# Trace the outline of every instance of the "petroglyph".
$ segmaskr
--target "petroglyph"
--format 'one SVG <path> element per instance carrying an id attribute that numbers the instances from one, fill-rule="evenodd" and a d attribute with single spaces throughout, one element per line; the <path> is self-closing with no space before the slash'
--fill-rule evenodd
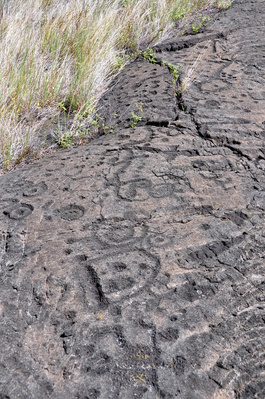
<path id="1" fill-rule="evenodd" d="M 108 122 L 115 112 L 119 113 L 114 125 L 115 134 L 100 137 L 86 146 L 56 153 L 1 177 L 0 202 L 0 330 L 1 342 L 0 365 L 0 397 L 12 399 L 50 398 L 55 399 L 174 399 L 243 399 L 264 399 L 265 311 L 264 275 L 265 271 L 265 233 L 264 70 L 265 4 L 263 0 L 235 0 L 231 8 L 218 14 L 202 34 L 171 38 L 156 48 L 158 60 L 185 65 L 178 84 L 189 83 L 182 93 L 176 93 L 169 70 L 161 64 L 149 64 L 141 57 L 124 69 L 99 105 Z M 134 128 L 130 127 L 132 111 L 137 104 L 142 104 L 142 120 Z M 188 82 L 189 72 L 199 58 L 199 67 L 193 81 Z"/>

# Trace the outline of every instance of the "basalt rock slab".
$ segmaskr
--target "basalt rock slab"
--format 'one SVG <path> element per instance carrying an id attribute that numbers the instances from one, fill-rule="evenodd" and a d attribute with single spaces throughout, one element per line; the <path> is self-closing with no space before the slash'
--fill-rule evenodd
<path id="1" fill-rule="evenodd" d="M 176 102 L 175 91 L 172 82 L 172 77 L 168 69 L 158 64 L 149 63 L 141 56 L 136 59 L 133 63 L 126 67 L 125 72 L 116 78 L 107 92 L 100 101 L 99 108 L 99 114 L 105 121 L 108 126 L 113 126 L 116 130 L 126 126 L 126 128 L 136 125 L 144 125 L 167 126 L 170 120 L 175 121 L 177 117 L 178 108 Z"/>
<path id="2" fill-rule="evenodd" d="M 176 103 L 167 70 L 139 61 L 119 78 L 126 82 L 121 99 L 115 97 L 115 87 L 110 93 L 110 103 L 125 111 L 113 135 L 101 137 L 87 146 L 59 152 L 1 177 L 0 226 L 0 317 L 0 398 L 101 399 L 213 399 L 247 399 L 264 397 L 265 313 L 264 275 L 265 271 L 265 207 L 264 112 L 261 83 L 264 79 L 263 26 L 258 22 L 265 18 L 265 2 L 235 1 L 230 9 L 218 16 L 220 22 L 206 28 L 206 32 L 227 32 L 226 39 L 211 39 L 204 54 L 200 80 L 183 93 L 183 99 L 188 105 L 186 110 L 175 110 Z M 130 105 L 143 100 L 143 86 L 157 84 L 158 74 L 165 89 L 161 110 L 155 105 L 147 116 L 143 114 L 142 125 L 131 129 L 127 124 L 131 112 Z M 168 61 L 190 65 L 197 59 L 202 41 L 199 36 L 200 45 L 176 51 L 160 50 Z M 133 69 L 151 67 L 152 73 L 139 77 L 140 89 L 133 94 L 129 81 Z M 161 120 L 168 120 L 167 126 L 149 123 L 152 111 Z M 159 104 L 159 89 L 153 100 L 153 104 Z M 127 94 L 130 104 L 122 108 Z M 121 87 L 117 84 L 117 93 L 121 93 Z"/>
<path id="3" fill-rule="evenodd" d="M 264 89 L 265 69 L 264 58 L 265 44 L 261 37 L 265 36 L 265 29 L 262 12 L 263 2 L 252 2 L 239 1 L 233 3 L 233 10 L 227 10 L 224 14 L 219 14 L 215 21 L 205 31 L 198 43 L 194 42 L 192 46 L 178 51 L 164 51 L 162 46 L 160 56 L 168 62 L 178 63 L 180 59 L 184 67 L 180 85 L 183 91 L 183 96 L 182 100 L 196 125 L 200 136 L 220 146 L 225 146 L 242 157 L 258 162 L 264 158 L 264 142 L 265 126 L 264 115 L 265 93 Z"/>

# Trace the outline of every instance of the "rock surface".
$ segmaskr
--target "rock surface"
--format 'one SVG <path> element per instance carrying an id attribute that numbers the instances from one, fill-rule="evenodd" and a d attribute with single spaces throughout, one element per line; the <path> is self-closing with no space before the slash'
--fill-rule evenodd
<path id="1" fill-rule="evenodd" d="M 138 60 L 127 68 L 102 102 L 102 108 L 109 119 L 118 112 L 114 135 L 100 137 L 88 146 L 58 153 L 7 175 L 1 177 L 0 228 L 0 288 L 1 340 L 0 363 L 0 398 L 103 399 L 240 399 L 265 398 L 265 296 L 264 285 L 265 263 L 265 41 L 265 4 L 263 0 L 237 0 L 199 35 L 169 41 L 157 49 L 159 57 L 173 64 L 183 64 L 186 69 L 182 82 L 195 67 L 196 79 L 182 95 L 181 102 L 177 103 L 171 76 L 167 68 Z M 142 120 L 134 129 L 129 127 L 135 104 L 143 104 Z"/>

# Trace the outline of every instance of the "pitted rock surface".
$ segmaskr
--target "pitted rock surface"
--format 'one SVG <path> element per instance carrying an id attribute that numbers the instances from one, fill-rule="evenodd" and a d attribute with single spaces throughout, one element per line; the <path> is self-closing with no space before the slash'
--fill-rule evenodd
<path id="1" fill-rule="evenodd" d="M 263 399 L 265 391 L 265 293 L 264 289 L 265 257 L 265 170 L 264 149 L 265 117 L 265 76 L 264 39 L 265 2 L 254 1 L 237 1 L 200 35 L 184 38 L 190 45 L 178 47 L 177 39 L 160 47 L 161 55 L 165 60 L 190 66 L 203 53 L 197 79 L 183 95 L 186 111 L 177 110 L 173 88 L 170 88 L 168 71 L 140 60 L 125 70 L 115 88 L 110 93 L 110 104 L 117 106 L 120 119 L 115 134 L 99 138 L 88 146 L 58 153 L 1 177 L 0 228 L 0 274 L 1 349 L 0 354 L 0 397 L 8 399 L 22 398 L 81 399 L 227 399 Z M 132 105 L 143 101 L 143 126 L 127 127 Z M 138 92 L 131 72 L 146 68 L 146 72 L 139 75 Z M 154 93 L 145 92 L 145 87 L 154 89 Z"/>
<path id="2" fill-rule="evenodd" d="M 114 80 L 112 87 L 101 100 L 99 109 L 101 116 L 105 118 L 107 125 L 115 126 L 115 129 L 123 127 L 130 127 L 134 122 L 133 113 L 140 118 L 137 125 L 143 125 L 168 126 L 168 120 L 175 120 L 177 116 L 177 107 L 174 88 L 172 82 L 172 77 L 168 69 L 163 66 L 146 62 L 144 57 L 138 57 L 135 61 L 126 68 L 126 72 Z"/>

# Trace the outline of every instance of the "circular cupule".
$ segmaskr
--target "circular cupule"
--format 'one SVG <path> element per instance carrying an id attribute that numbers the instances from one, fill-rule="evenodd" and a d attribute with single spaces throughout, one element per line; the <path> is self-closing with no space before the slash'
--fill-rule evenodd
<path id="1" fill-rule="evenodd" d="M 19 204 L 14 208 L 9 211 L 4 211 L 3 213 L 8 216 L 10 217 L 8 218 L 15 220 L 19 220 L 23 219 L 27 217 L 33 212 L 34 208 L 33 206 L 29 204 L 22 203 L 20 204 Z"/>
<path id="2" fill-rule="evenodd" d="M 158 234 L 156 235 L 150 235 L 146 237 L 144 244 L 145 245 L 148 247 L 161 248 L 165 248 L 171 246 L 173 243 L 173 236 L 166 236 L 162 234 Z"/>
<path id="3" fill-rule="evenodd" d="M 120 187 L 119 194 L 122 199 L 124 199 L 134 201 L 143 201 L 149 198 L 149 193 L 148 191 L 151 186 L 151 182 L 149 180 L 145 179 L 141 179 L 139 180 L 131 181 L 131 182 L 124 184 Z"/>
<path id="4" fill-rule="evenodd" d="M 114 220 L 109 220 L 95 226 L 95 235 L 99 242 L 110 245 L 119 245 L 125 244 L 131 241 L 137 235 L 133 223 L 128 220 L 115 222 Z"/>
<path id="5" fill-rule="evenodd" d="M 27 197 L 31 197 L 41 195 L 46 191 L 48 187 L 47 186 L 44 182 L 42 182 L 38 184 L 34 184 L 31 182 L 27 182 L 27 184 L 24 190 L 23 191 L 23 196 Z"/>
<path id="6" fill-rule="evenodd" d="M 70 204 L 60 209 L 58 212 L 60 216 L 63 220 L 71 221 L 76 220 L 84 216 L 85 211 L 83 207 L 75 204 Z"/>

